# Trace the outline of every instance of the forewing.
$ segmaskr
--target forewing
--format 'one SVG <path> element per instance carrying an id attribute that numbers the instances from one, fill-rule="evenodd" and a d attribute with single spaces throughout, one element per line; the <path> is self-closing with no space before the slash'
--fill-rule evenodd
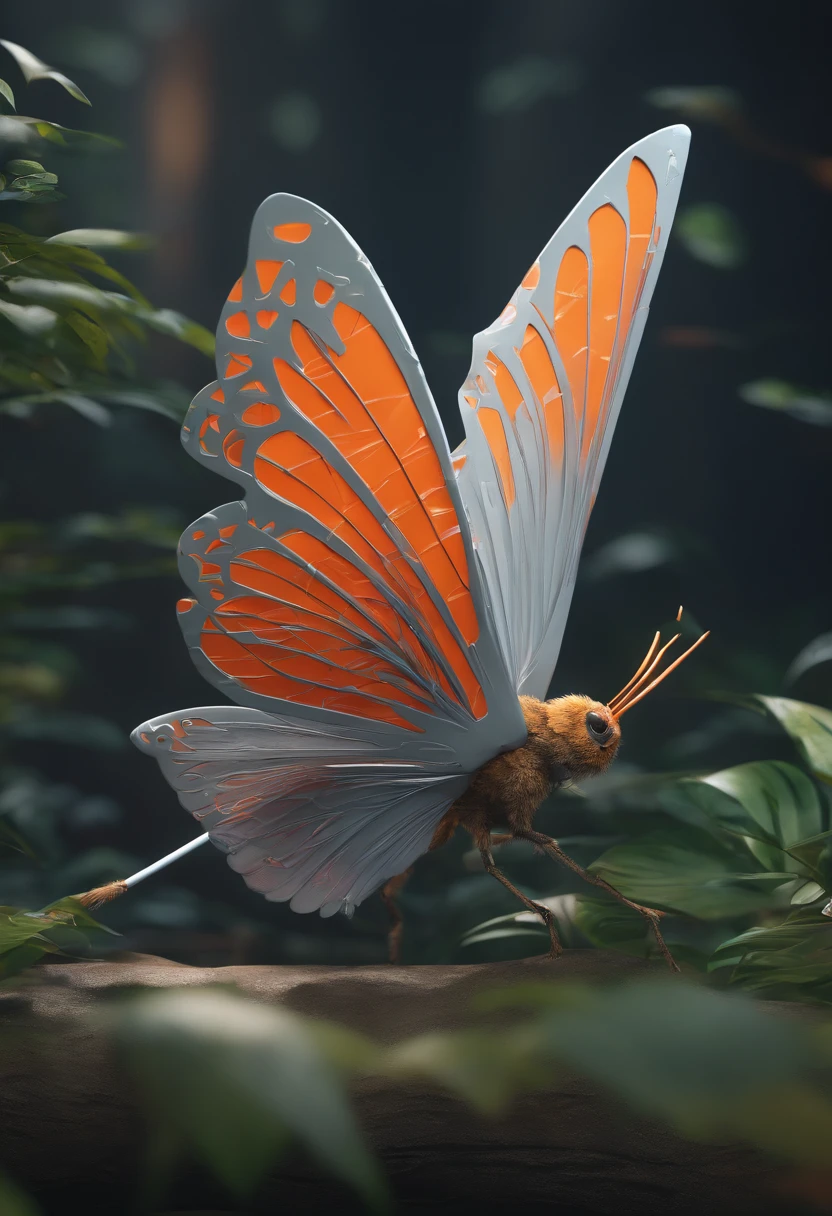
<path id="1" fill-rule="evenodd" d="M 441 422 L 406 334 L 368 261 L 333 218 L 302 198 L 277 194 L 264 201 L 253 222 L 247 267 L 229 295 L 217 333 L 218 380 L 197 395 L 183 428 L 184 446 L 202 463 L 233 479 L 244 489 L 245 504 L 229 504 L 194 524 L 182 537 L 182 569 L 195 594 L 179 606 L 186 637 L 203 672 L 237 702 L 273 712 L 292 712 L 338 726 L 344 714 L 455 743 L 461 770 L 471 772 L 500 751 L 523 743 L 526 731 L 494 628 Z"/>
<path id="2" fill-rule="evenodd" d="M 467 439 L 453 457 L 491 602 L 496 629 L 516 692 L 545 698 L 556 663 L 574 585 L 581 546 L 667 242 L 686 161 L 690 133 L 686 127 L 670 127 L 645 138 L 624 152 L 591 188 L 549 242 L 496 322 L 474 338 L 472 365 L 459 397 Z"/>
<path id="3" fill-rule="evenodd" d="M 428 749 L 422 738 L 390 728 L 367 728 L 345 718 L 339 731 L 298 716 L 265 714 L 257 710 L 230 706 L 197 708 L 147 721 L 132 734 L 137 747 L 156 758 L 182 803 L 227 855 L 231 868 L 240 873 L 249 887 L 273 901 L 290 901 L 295 912 L 348 913 L 387 879 L 407 869 L 426 850 L 445 811 L 465 789 L 469 778 L 460 774 L 453 747 L 438 745 Z"/>

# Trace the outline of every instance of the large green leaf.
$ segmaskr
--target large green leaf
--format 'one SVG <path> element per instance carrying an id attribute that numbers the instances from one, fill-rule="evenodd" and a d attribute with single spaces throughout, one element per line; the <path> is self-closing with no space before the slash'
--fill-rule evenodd
<path id="1" fill-rule="evenodd" d="M 778 722 L 794 741 L 804 760 L 816 776 L 824 781 L 832 783 L 832 710 L 812 704 L 785 698 L 756 695 L 752 699 L 760 704 Z"/>
<path id="2" fill-rule="evenodd" d="M 674 794 L 675 799 L 688 798 L 695 807 L 724 828 L 746 839 L 749 849 L 766 868 L 773 871 L 791 870 L 797 873 L 807 873 L 804 860 L 794 855 L 794 849 L 808 839 L 816 837 L 826 829 L 825 811 L 815 786 L 801 770 L 787 763 L 772 761 L 761 761 L 741 765 L 700 777 L 683 779 Z"/>
<path id="3" fill-rule="evenodd" d="M 285 1010 L 270 1008 L 224 991 L 181 990 L 156 994 L 131 1003 L 119 1018 L 118 1033 L 126 1056 L 149 1103 L 150 1118 L 193 1149 L 228 1187 L 241 1196 L 252 1192 L 291 1133 L 331 1170 L 357 1189 L 374 1207 L 380 1204 L 384 1191 L 379 1172 L 352 1117 L 338 1071 L 328 1062 L 302 1020 Z"/>
<path id="4" fill-rule="evenodd" d="M 671 829 L 659 830 L 609 849 L 590 867 L 628 897 L 645 905 L 686 913 L 708 921 L 737 916 L 784 902 L 775 890 L 793 877 L 784 870 L 773 874 L 753 869 L 753 859 L 744 847 L 719 840 L 711 832 L 681 824 Z"/>
<path id="5" fill-rule="evenodd" d="M 688 1136 L 718 1139 L 743 1139 L 765 1149 L 808 1161 L 828 1161 L 828 1147 L 832 1132 L 832 1103 L 808 1078 L 813 1049 L 806 1028 L 795 1021 L 774 1017 L 740 995 L 724 995 L 677 980 L 638 982 L 600 993 L 579 1010 L 555 1010 L 546 1017 L 549 1049 L 565 1063 L 587 1075 L 645 1113 L 661 1117 Z"/>

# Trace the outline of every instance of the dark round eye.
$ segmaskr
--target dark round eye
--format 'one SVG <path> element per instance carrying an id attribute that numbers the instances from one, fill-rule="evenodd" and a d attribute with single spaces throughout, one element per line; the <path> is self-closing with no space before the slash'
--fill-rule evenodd
<path id="1" fill-rule="evenodd" d="M 591 735 L 597 739 L 602 739 L 612 733 L 608 723 L 604 717 L 595 711 L 590 711 L 586 716 L 586 722 L 587 728 Z"/>

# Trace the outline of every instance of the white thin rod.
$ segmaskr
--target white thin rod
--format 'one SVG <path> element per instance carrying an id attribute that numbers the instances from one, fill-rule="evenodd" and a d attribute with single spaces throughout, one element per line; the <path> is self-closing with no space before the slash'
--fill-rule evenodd
<path id="1" fill-rule="evenodd" d="M 189 842 L 124 880 L 124 884 L 129 889 L 144 879 L 161 870 L 209 840 L 209 833 L 205 834 Z"/>

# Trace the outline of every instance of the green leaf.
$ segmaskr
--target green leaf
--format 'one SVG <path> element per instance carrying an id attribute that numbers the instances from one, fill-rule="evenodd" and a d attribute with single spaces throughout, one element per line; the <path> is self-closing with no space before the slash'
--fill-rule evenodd
<path id="1" fill-rule="evenodd" d="M 641 914 L 609 897 L 582 896 L 577 900 L 576 924 L 582 933 L 595 945 L 601 948 L 616 949 L 642 957 L 646 955 L 652 936 L 644 918 Z"/>
<path id="2" fill-rule="evenodd" d="M 800 906 L 812 903 L 824 896 L 824 890 L 822 886 L 816 882 L 810 880 L 799 888 L 792 896 L 790 902 L 794 906 Z"/>
<path id="3" fill-rule="evenodd" d="M 677 215 L 673 231 L 681 240 L 690 255 L 697 260 L 719 269 L 735 269 L 746 260 L 746 241 L 738 222 L 726 208 L 718 204 L 696 204 L 683 209 Z"/>
<path id="4" fill-rule="evenodd" d="M 791 737 L 805 761 L 815 776 L 826 782 L 832 783 L 832 711 L 819 706 L 790 699 L 756 695 L 750 699 L 761 705 L 772 716 Z"/>
<path id="5" fill-rule="evenodd" d="M 748 847 L 757 859 L 769 870 L 803 871 L 803 864 L 794 857 L 786 857 L 784 851 L 822 832 L 826 826 L 824 812 L 817 790 L 809 778 L 794 766 L 783 762 L 761 761 L 741 765 L 702 777 L 683 779 L 679 784 L 676 796 L 687 796 L 694 805 L 719 824 L 749 840 Z"/>
<path id="6" fill-rule="evenodd" d="M 826 395 L 814 393 L 810 390 L 797 387 L 787 382 L 775 379 L 761 379 L 742 385 L 738 391 L 742 400 L 752 405 L 787 414 L 801 421 L 824 427 L 832 426 L 832 398 Z"/>
<path id="7" fill-rule="evenodd" d="M 526 1093 L 548 1088 L 555 1072 L 552 1062 L 542 1058 L 534 1051 L 528 1037 L 469 1029 L 461 1032 L 433 1032 L 409 1039 L 390 1049 L 382 1064 L 384 1073 L 397 1079 L 420 1079 L 439 1084 L 485 1114 L 497 1114 L 518 1091 Z"/>
<path id="8" fill-rule="evenodd" d="M 378 1169 L 354 1121 L 337 1070 L 327 1062 L 301 1019 L 284 1009 L 270 1008 L 227 992 L 182 990 L 155 994 L 131 1003 L 118 1021 L 119 1040 L 148 1102 L 150 1119 L 163 1122 L 177 1139 L 189 1144 L 210 1169 L 238 1196 L 250 1195 L 271 1165 L 288 1134 L 296 1136 L 332 1173 L 350 1184 L 377 1208 L 382 1203 L 384 1189 Z"/>
<path id="9" fill-rule="evenodd" d="M 45 171 L 43 165 L 37 161 L 25 159 L 12 159 L 5 166 L 5 171 L 13 176 L 25 176 L 31 174 L 41 174 Z"/>
<path id="10" fill-rule="evenodd" d="M 93 132 L 74 129 L 65 127 L 60 124 L 25 115 L 3 115 L 4 133 L 9 141 L 13 139 L 19 142 L 29 142 L 33 133 L 50 143 L 86 152 L 102 152 L 120 149 L 124 146 L 120 140 Z"/>
<path id="11" fill-rule="evenodd" d="M 12 88 L 4 79 L 0 78 L 0 96 L 3 96 L 11 106 L 14 111 L 15 108 L 15 103 L 14 94 Z"/>
<path id="12" fill-rule="evenodd" d="M 79 87 L 62 73 L 50 67 L 26 49 L 8 40 L 0 39 L 0 43 L 12 56 L 16 61 L 27 83 L 40 79 L 52 79 L 64 87 L 71 96 L 90 106 L 90 101 Z"/>
<path id="13" fill-rule="evenodd" d="M 78 246 L 90 248 L 112 248 L 124 250 L 144 250 L 150 248 L 154 242 L 147 234 L 135 233 L 112 229 L 75 229 L 54 235 L 45 241 L 45 245 L 55 245 Z"/>
<path id="14" fill-rule="evenodd" d="M 507 927 L 489 930 L 479 933 L 474 933 L 465 937 L 459 944 L 463 947 L 504 939 L 530 937 L 538 938 L 543 942 L 548 943 L 549 939 L 547 930 L 538 930 L 530 926 L 526 928 L 517 927 L 513 928 Z"/>
<path id="15" fill-rule="evenodd" d="M 768 891 L 774 876 L 748 872 L 749 854 L 715 838 L 711 832 L 680 824 L 670 829 L 653 832 L 632 841 L 613 846 L 589 867 L 628 897 L 649 906 L 686 913 L 708 921 L 743 915 L 777 901 Z M 782 874 L 774 881 L 783 883 Z"/>
<path id="16" fill-rule="evenodd" d="M 801 908 L 793 912 L 782 924 L 771 927 L 756 927 L 723 942 L 714 952 L 708 965 L 710 971 L 731 969 L 731 983 L 751 991 L 765 991 L 780 997 L 820 1001 L 832 1005 L 832 923 L 816 910 Z"/>
<path id="17" fill-rule="evenodd" d="M 739 994 L 725 995 L 675 979 L 636 982 L 598 994 L 593 1005 L 574 1011 L 556 1011 L 546 1016 L 547 1046 L 556 1057 L 613 1092 L 647 1115 L 664 1119 L 688 1137 L 718 1141 L 742 1140 L 770 1152 L 805 1161 L 827 1163 L 832 1127 L 832 1106 L 824 1092 L 809 1079 L 809 1068 L 814 1058 L 807 1029 L 796 1020 L 772 1016 Z"/>
<path id="18" fill-rule="evenodd" d="M 70 311 L 65 318 L 66 324 L 76 333 L 92 353 L 96 362 L 102 369 L 109 350 L 109 341 L 108 334 L 105 328 L 78 311 Z"/>
<path id="19" fill-rule="evenodd" d="M 39 305 L 19 305 L 7 300 L 0 299 L 0 315 L 12 324 L 22 333 L 30 337 L 40 336 L 53 328 L 58 318 L 56 313 L 51 310 Z"/>
<path id="20" fill-rule="evenodd" d="M 179 313 L 168 309 L 161 310 L 141 311 L 136 313 L 148 326 L 160 332 L 176 338 L 210 357 L 214 355 L 215 343 L 214 335 L 202 326 Z"/>
<path id="21" fill-rule="evenodd" d="M 820 664 L 832 661 L 832 633 L 826 633 L 815 638 L 800 651 L 791 664 L 784 678 L 785 684 L 793 684 L 804 674 Z"/>

